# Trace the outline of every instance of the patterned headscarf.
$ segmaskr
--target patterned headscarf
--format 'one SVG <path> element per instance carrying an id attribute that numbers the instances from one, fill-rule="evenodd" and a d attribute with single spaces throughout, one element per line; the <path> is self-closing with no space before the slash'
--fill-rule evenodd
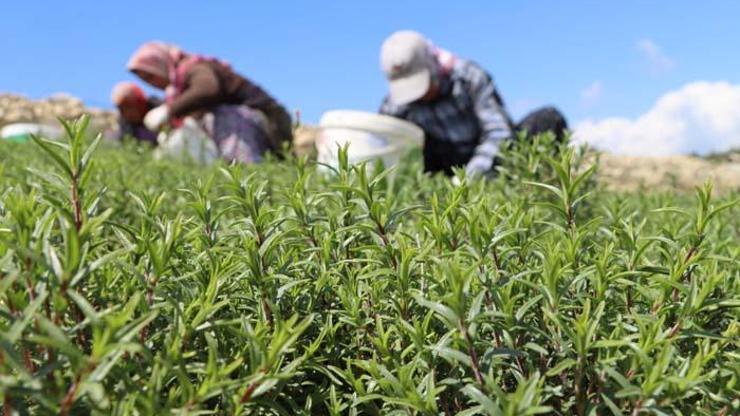
<path id="1" fill-rule="evenodd" d="M 126 67 L 131 71 L 137 70 L 172 81 L 175 74 L 176 66 L 183 57 L 183 52 L 177 47 L 163 42 L 153 41 L 141 45 L 131 57 Z"/>
<path id="2" fill-rule="evenodd" d="M 127 64 L 127 68 L 131 71 L 135 70 L 147 73 L 168 80 L 167 95 L 168 101 L 181 93 L 184 88 L 184 81 L 185 73 L 195 64 L 205 61 L 216 61 L 228 67 L 227 63 L 211 58 L 200 55 L 187 53 L 174 45 L 157 41 L 152 41 L 144 44 L 134 53 Z"/>

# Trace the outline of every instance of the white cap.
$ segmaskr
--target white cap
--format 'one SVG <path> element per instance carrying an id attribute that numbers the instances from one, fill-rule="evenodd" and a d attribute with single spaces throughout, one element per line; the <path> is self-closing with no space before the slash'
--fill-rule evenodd
<path id="1" fill-rule="evenodd" d="M 389 82 L 390 99 L 394 104 L 403 105 L 417 100 L 425 95 L 430 87 L 432 72 L 434 65 L 434 58 L 427 39 L 419 33 L 414 31 L 398 31 L 387 38 L 381 47 L 381 67 Z"/>

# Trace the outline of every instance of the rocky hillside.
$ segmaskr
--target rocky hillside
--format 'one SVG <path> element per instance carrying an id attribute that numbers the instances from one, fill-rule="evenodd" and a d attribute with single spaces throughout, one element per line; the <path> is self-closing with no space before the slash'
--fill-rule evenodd
<path id="1" fill-rule="evenodd" d="M 610 189 L 621 191 L 631 191 L 640 189 L 653 190 L 664 190 L 673 189 L 689 191 L 702 184 L 711 177 L 715 190 L 719 193 L 725 193 L 733 191 L 740 191 L 740 153 L 735 152 L 727 154 L 720 158 L 704 158 L 688 156 L 644 157 L 615 155 L 601 152 L 598 156 L 600 163 L 598 172 L 601 179 Z"/>
<path id="2" fill-rule="evenodd" d="M 68 118 L 74 118 L 86 112 L 92 116 L 91 125 L 98 130 L 106 130 L 116 125 L 116 114 L 112 111 L 86 107 L 80 99 L 66 94 L 57 94 L 45 99 L 33 100 L 20 95 L 10 94 L 0 94 L 0 128 L 8 124 L 30 122 L 56 124 L 57 117 Z"/>

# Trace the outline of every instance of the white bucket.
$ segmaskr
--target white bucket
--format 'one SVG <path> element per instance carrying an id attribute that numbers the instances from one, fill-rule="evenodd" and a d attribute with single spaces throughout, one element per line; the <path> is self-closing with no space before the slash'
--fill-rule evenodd
<path id="1" fill-rule="evenodd" d="M 337 110 L 326 112 L 322 117 L 319 124 L 320 129 L 316 142 L 318 162 L 336 168 L 338 167 L 337 151 L 340 147 L 347 145 L 348 160 L 351 165 L 367 161 L 371 164 L 374 160 L 381 159 L 387 169 L 396 165 L 404 152 L 414 147 L 418 147 L 423 144 L 424 134 L 420 128 L 413 124 L 393 117 L 366 112 Z"/>
<path id="2" fill-rule="evenodd" d="M 40 136 L 49 139 L 59 139 L 62 137 L 63 133 L 61 128 L 53 125 L 34 123 L 15 123 L 4 126 L 0 131 L 0 137 L 7 140 L 22 142 L 30 140 L 30 136 L 33 135 Z"/>
<path id="3" fill-rule="evenodd" d="M 161 132 L 158 137 L 158 146 L 154 152 L 155 159 L 169 158 L 182 161 L 191 160 L 203 165 L 209 165 L 215 161 L 218 157 L 218 150 L 215 144 L 206 133 L 193 118 L 187 117 L 182 126 L 169 132 Z"/>

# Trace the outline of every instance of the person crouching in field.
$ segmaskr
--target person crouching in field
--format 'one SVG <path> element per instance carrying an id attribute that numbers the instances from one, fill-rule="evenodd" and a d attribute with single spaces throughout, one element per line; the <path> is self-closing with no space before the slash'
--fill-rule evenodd
<path id="1" fill-rule="evenodd" d="M 459 58 L 447 51 L 436 47 L 422 35 L 413 31 L 400 31 L 391 35 L 384 43 L 381 50 L 381 66 L 389 82 L 389 93 L 381 106 L 380 113 L 401 118 L 416 124 L 425 131 L 424 166 L 427 172 L 442 172 L 451 176 L 453 167 L 464 167 L 468 176 L 492 174 L 501 141 L 512 139 L 517 132 L 526 130 L 531 136 L 551 130 L 560 142 L 566 133 L 567 123 L 562 114 L 554 108 L 546 107 L 532 112 L 518 124 L 513 123 L 490 75 L 474 62 Z"/>
<path id="2" fill-rule="evenodd" d="M 119 114 L 117 137 L 120 141 L 125 137 L 129 136 L 141 142 L 157 145 L 157 131 L 149 130 L 144 124 L 144 118 L 147 113 L 154 108 L 162 104 L 163 101 L 153 96 L 147 98 L 144 92 L 139 86 L 132 82 L 120 82 L 114 86 L 111 96 L 112 103 L 117 107 Z"/>
<path id="3" fill-rule="evenodd" d="M 224 160 L 251 163 L 260 162 L 264 153 L 270 151 L 279 155 L 284 142 L 292 141 L 292 126 L 290 116 L 283 106 L 260 87 L 232 70 L 228 64 L 216 59 L 186 52 L 173 45 L 160 42 L 149 42 L 142 45 L 129 60 L 128 69 L 150 85 L 166 91 L 166 102 L 148 112 L 143 123 L 152 130 L 158 130 L 166 124 L 176 127 L 181 124 L 183 118 L 189 116 L 200 120 L 203 129 L 215 143 Z"/>

